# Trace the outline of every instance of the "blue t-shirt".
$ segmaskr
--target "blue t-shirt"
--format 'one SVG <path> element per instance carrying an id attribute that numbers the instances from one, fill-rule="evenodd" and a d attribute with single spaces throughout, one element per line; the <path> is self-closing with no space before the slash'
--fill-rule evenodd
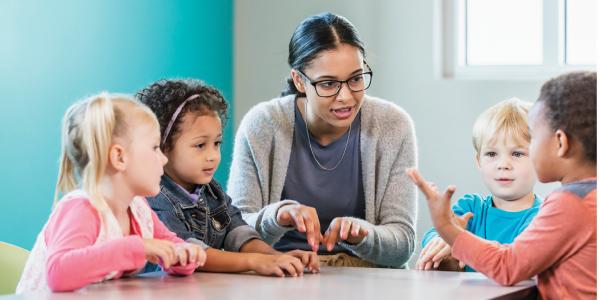
<path id="1" fill-rule="evenodd" d="M 541 201 L 536 194 L 534 200 L 532 207 L 527 209 L 515 212 L 505 211 L 494 207 L 491 194 L 484 198 L 477 194 L 466 194 L 453 205 L 452 209 L 456 215 L 461 216 L 468 212 L 473 213 L 473 217 L 468 221 L 467 230 L 477 236 L 487 240 L 496 241 L 502 244 L 510 244 L 530 223 L 538 213 Z M 438 232 L 433 228 L 424 235 L 422 242 L 422 248 L 432 239 L 439 236 Z M 464 269 L 471 272 L 476 271 L 468 266 Z"/>

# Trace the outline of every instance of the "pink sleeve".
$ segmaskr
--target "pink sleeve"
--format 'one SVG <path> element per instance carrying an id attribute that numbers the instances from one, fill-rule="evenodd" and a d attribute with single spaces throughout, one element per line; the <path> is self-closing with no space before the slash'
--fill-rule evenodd
<path id="1" fill-rule="evenodd" d="M 185 242 L 174 233 L 170 231 L 158 217 L 152 209 L 152 216 L 154 228 L 154 239 L 168 240 L 173 242 L 177 244 Z M 186 266 L 178 266 L 180 265 L 172 266 L 167 269 L 163 267 L 164 271 L 170 274 L 183 275 L 191 275 L 199 265 L 195 265 L 190 264 Z"/>
<path id="2" fill-rule="evenodd" d="M 143 267 L 145 263 L 145 255 L 142 241 L 139 236 L 130 236 L 94 245 L 99 234 L 100 220 L 97 212 L 85 198 L 61 200 L 49 221 L 45 230 L 45 238 L 48 254 L 46 264 L 47 281 L 50 289 L 54 291 L 68 291 L 77 289 L 100 280 L 105 276 L 113 271 L 124 271 L 133 270 Z"/>
<path id="3" fill-rule="evenodd" d="M 546 270 L 570 252 L 580 248 L 587 240 L 592 231 L 583 229 L 590 222 L 596 222 L 590 220 L 580 199 L 568 194 L 563 193 L 559 195 L 553 193 L 543 203 L 539 213 L 526 230 L 517 237 L 512 244 L 502 245 L 496 242 L 484 240 L 466 231 L 462 232 L 456 239 L 452 249 L 453 256 L 502 285 L 513 285 L 523 280 L 528 279 Z"/>

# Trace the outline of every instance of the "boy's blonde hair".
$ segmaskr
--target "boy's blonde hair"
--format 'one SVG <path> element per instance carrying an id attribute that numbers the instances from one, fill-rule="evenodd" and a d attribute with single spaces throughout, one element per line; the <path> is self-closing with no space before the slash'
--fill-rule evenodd
<path id="1" fill-rule="evenodd" d="M 90 97 L 71 105 L 65 113 L 62 126 L 62 141 L 59 171 L 54 198 L 55 205 L 60 194 L 65 194 L 77 188 L 82 188 L 90 197 L 90 202 L 97 210 L 102 211 L 109 209 L 99 189 L 100 182 L 105 174 L 109 156 L 108 152 L 115 136 L 127 138 L 131 138 L 129 128 L 139 121 L 152 122 L 158 126 L 158 121 L 150 109 L 130 96 L 122 94 L 109 94 L 104 92 Z"/>
<path id="2" fill-rule="evenodd" d="M 494 141 L 501 134 L 529 143 L 531 138 L 529 132 L 527 122 L 527 115 L 529 110 L 532 106 L 532 103 L 521 100 L 517 98 L 511 98 L 500 102 L 489 108 L 479 115 L 475 122 L 473 129 L 472 142 L 478 156 L 479 155 L 483 144 L 487 142 Z"/>

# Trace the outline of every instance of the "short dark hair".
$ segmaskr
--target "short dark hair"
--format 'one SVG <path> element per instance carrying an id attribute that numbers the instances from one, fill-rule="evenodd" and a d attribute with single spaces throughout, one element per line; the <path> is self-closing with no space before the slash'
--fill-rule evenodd
<path id="1" fill-rule="evenodd" d="M 177 135 L 180 129 L 181 121 L 186 114 L 191 112 L 200 115 L 205 115 L 211 112 L 218 113 L 224 128 L 227 120 L 227 114 L 228 104 L 220 92 L 216 89 L 210 86 L 206 85 L 203 81 L 195 79 L 162 79 L 151 84 L 136 93 L 136 98 L 149 107 L 156 115 L 160 125 L 161 137 L 164 137 L 165 131 L 175 111 L 179 106 L 183 102 L 191 96 L 198 93 L 199 97 L 188 102 L 183 108 L 177 117 L 168 136 L 165 141 L 160 148 L 165 151 L 172 148 L 174 139 Z"/>
<path id="2" fill-rule="evenodd" d="M 583 145 L 586 159 L 592 162 L 596 163 L 597 156 L 596 151 L 597 135 L 596 122 L 596 109 L 597 93 L 596 72 L 586 71 L 570 72 L 546 81 L 541 89 L 538 101 L 543 102 L 544 106 L 545 116 L 549 122 L 552 130 L 562 129 L 568 136 L 573 137 Z"/>
<path id="3" fill-rule="evenodd" d="M 330 13 L 323 13 L 306 18 L 301 22 L 295 30 L 290 40 L 289 45 L 288 63 L 291 68 L 296 70 L 303 71 L 318 54 L 323 51 L 334 49 L 341 44 L 347 44 L 358 48 L 364 57 L 365 53 L 364 46 L 354 25 L 344 17 Z M 296 89 L 292 78 L 287 78 L 285 87 L 280 96 L 295 94 L 301 96 L 306 96 Z"/>

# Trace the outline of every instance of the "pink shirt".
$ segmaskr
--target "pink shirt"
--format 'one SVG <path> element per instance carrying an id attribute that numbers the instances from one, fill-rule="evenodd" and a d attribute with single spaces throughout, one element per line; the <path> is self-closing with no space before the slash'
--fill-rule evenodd
<path id="1" fill-rule="evenodd" d="M 503 245 L 481 239 L 466 231 L 458 235 L 452 249 L 453 256 L 499 283 L 503 285 L 511 285 L 538 275 L 538 289 L 542 298 L 553 299 L 596 299 L 596 183 L 595 178 L 591 181 L 584 181 L 565 185 L 558 190 L 549 195 L 541 207 L 539 213 L 526 230 L 514 240 L 513 244 Z"/>
<path id="2" fill-rule="evenodd" d="M 68 291 L 81 288 L 89 284 L 100 280 L 113 271 L 119 271 L 115 278 L 119 278 L 125 273 L 137 271 L 144 266 L 146 262 L 140 227 L 130 213 L 131 227 L 131 235 L 121 238 L 94 245 L 100 231 L 100 219 L 97 211 L 86 198 L 79 197 L 60 201 L 48 223 L 44 233 L 47 246 L 46 276 L 49 288 L 54 291 Z M 165 227 L 165 226 L 151 209 L 155 239 L 169 240 L 178 243 L 184 242 Z M 171 267 L 167 272 L 173 274 L 189 275 L 193 273 L 197 266 L 191 264 L 184 267 L 178 266 Z"/>

